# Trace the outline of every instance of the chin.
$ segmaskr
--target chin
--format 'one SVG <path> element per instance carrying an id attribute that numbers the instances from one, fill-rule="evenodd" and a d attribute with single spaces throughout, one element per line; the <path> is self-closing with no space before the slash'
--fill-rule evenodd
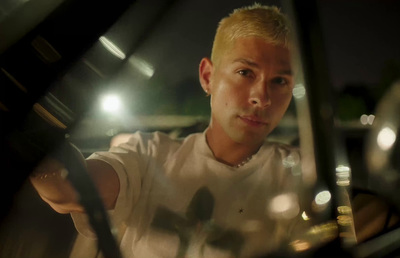
<path id="1" fill-rule="evenodd" d="M 240 134 L 232 135 L 231 138 L 236 142 L 240 144 L 247 145 L 261 145 L 264 141 L 267 135 L 268 134 L 258 135 L 254 133 L 247 133 L 245 134 Z"/>

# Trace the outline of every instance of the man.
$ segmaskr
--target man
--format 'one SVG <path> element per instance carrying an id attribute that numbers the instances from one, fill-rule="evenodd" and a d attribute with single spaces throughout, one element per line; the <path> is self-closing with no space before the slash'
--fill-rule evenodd
<path id="1" fill-rule="evenodd" d="M 278 124 L 286 111 L 291 100 L 294 81 L 290 59 L 290 37 L 287 21 L 277 8 L 256 5 L 235 10 L 231 15 L 220 22 L 215 38 L 211 58 L 203 58 L 200 63 L 199 72 L 200 83 L 206 94 L 211 96 L 211 121 L 205 132 L 191 135 L 184 139 L 173 139 L 161 133 L 144 134 L 139 132 L 134 134 L 129 141 L 113 148 L 109 152 L 95 153 L 86 162 L 88 170 L 99 191 L 105 207 L 112 211 L 112 221 L 116 226 L 124 225 L 121 249 L 125 257 L 245 257 L 261 255 L 275 250 L 284 241 L 289 239 L 288 232 L 293 226 L 293 221 L 300 215 L 300 207 L 296 191 L 296 179 L 292 172 L 298 156 L 296 150 L 281 144 L 266 142 L 265 138 Z M 89 238 L 95 238 L 86 220 L 83 208 L 77 200 L 77 195 L 69 183 L 61 177 L 62 165 L 52 160 L 38 168 L 30 179 L 41 197 L 60 213 L 71 213 L 78 231 Z"/>

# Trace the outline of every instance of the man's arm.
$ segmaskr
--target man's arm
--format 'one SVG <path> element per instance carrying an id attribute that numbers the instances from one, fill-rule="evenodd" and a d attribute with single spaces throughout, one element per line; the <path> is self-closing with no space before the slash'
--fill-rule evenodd
<path id="1" fill-rule="evenodd" d="M 42 199 L 46 202 L 56 211 L 60 213 L 81 212 L 85 212 L 83 207 L 79 202 L 78 194 L 66 176 L 67 172 L 62 164 L 56 160 L 51 158 L 45 158 L 31 175 L 30 180 Z M 87 170 L 96 187 L 104 205 L 105 209 L 109 210 L 114 208 L 118 195 L 120 186 L 118 177 L 114 169 L 106 162 L 99 160 L 82 160 L 82 162 L 86 162 Z"/>

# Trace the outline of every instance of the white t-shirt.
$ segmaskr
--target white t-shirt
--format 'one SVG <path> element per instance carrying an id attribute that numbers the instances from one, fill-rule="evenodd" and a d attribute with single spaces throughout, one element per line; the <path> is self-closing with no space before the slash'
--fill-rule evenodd
<path id="1" fill-rule="evenodd" d="M 115 208 L 111 213 L 113 223 L 117 226 L 123 223 L 125 228 L 120 245 L 124 257 L 164 257 L 248 257 L 268 253 L 279 247 L 283 241 L 287 241 L 294 222 L 301 214 L 297 191 L 298 177 L 295 172 L 299 159 L 297 149 L 278 143 L 265 143 L 249 162 L 238 168 L 226 165 L 216 160 L 206 142 L 205 133 L 193 134 L 182 140 L 173 139 L 162 133 L 137 133 L 133 135 L 127 143 L 111 148 L 109 152 L 94 153 L 89 159 L 101 159 L 110 164 L 117 172 L 120 182 L 120 190 Z M 77 230 L 88 238 L 95 238 L 83 214 L 72 214 Z"/>

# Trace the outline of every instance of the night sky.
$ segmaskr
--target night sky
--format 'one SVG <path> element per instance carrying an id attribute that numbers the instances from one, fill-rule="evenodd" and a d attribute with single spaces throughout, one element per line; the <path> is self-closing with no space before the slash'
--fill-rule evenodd
<path id="1" fill-rule="evenodd" d="M 320 0 L 321 20 L 324 31 L 327 55 L 330 69 L 330 77 L 332 83 L 335 88 L 342 88 L 346 85 L 351 84 L 362 84 L 374 85 L 379 83 L 382 72 L 382 70 L 390 60 L 395 60 L 400 65 L 400 1 L 379 0 Z"/>

